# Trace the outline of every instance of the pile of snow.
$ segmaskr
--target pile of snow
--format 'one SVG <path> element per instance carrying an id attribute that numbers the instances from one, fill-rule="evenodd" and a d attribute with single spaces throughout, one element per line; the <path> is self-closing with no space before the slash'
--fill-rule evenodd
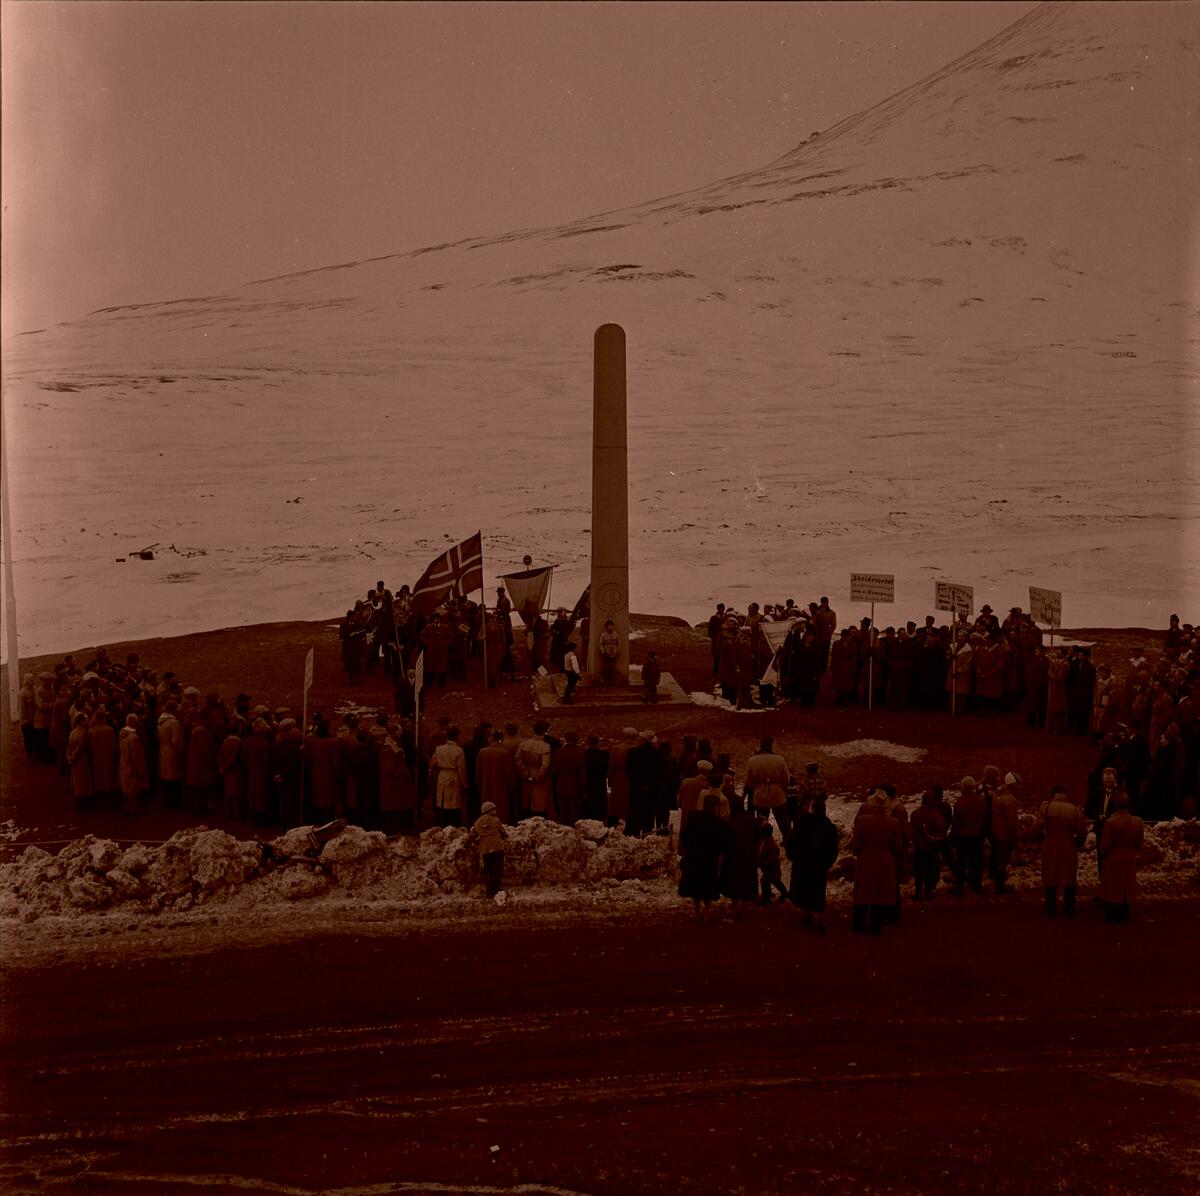
<path id="1" fill-rule="evenodd" d="M 463 827 L 434 828 L 395 840 L 349 825 L 341 833 L 318 846 L 308 826 L 291 830 L 266 845 L 202 827 L 185 829 L 157 847 L 138 843 L 123 850 L 116 842 L 91 836 L 73 842 L 56 855 L 31 845 L 14 861 L 0 866 L 0 915 L 31 921 L 44 914 L 88 913 L 119 907 L 153 913 L 165 909 L 184 910 L 237 895 L 241 901 L 256 904 L 353 897 L 404 902 L 474 891 L 483 884 L 477 854 Z M 503 879 L 504 889 L 614 885 L 675 877 L 676 857 L 671 836 L 629 837 L 596 821 L 583 821 L 573 826 L 532 818 L 509 830 Z"/>
<path id="2" fill-rule="evenodd" d="M 730 711 L 742 714 L 753 713 L 763 713 L 769 707 L 738 707 L 715 692 L 691 691 L 689 696 L 693 704 Z"/>
<path id="3" fill-rule="evenodd" d="M 16 841 L 22 836 L 28 833 L 28 828 L 18 827 L 14 820 L 8 819 L 0 823 L 0 843 L 7 843 Z"/>
<path id="4" fill-rule="evenodd" d="M 864 756 L 882 756 L 906 764 L 918 763 L 926 753 L 925 749 L 912 747 L 878 739 L 859 739 L 825 747 L 826 754 L 839 758 L 850 758 Z"/>

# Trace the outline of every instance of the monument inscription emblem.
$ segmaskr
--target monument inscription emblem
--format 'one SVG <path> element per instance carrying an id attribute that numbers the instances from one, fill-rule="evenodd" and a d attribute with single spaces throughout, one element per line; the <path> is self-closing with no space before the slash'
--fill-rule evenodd
<path id="1" fill-rule="evenodd" d="M 597 599 L 600 607 L 605 614 L 610 614 L 625 607 L 626 593 L 623 587 L 616 583 L 608 582 L 600 586 L 597 592 Z"/>

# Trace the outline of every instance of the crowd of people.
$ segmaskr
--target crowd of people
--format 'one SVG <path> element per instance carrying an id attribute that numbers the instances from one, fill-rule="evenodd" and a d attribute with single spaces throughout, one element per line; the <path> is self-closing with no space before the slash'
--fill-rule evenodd
<path id="1" fill-rule="evenodd" d="M 333 722 L 319 711 L 301 728 L 291 710 L 256 703 L 241 692 L 232 702 L 142 666 L 137 653 L 113 662 L 103 648 L 80 668 L 72 655 L 40 674 L 26 674 L 19 705 L 26 755 L 67 778 L 78 809 L 119 808 L 132 818 L 156 802 L 203 819 L 215 814 L 259 827 L 289 827 L 345 819 L 392 835 L 432 824 L 477 827 L 481 818 L 502 828 L 534 816 L 571 824 L 582 818 L 623 826 L 626 835 L 669 834 L 675 810 L 683 855 L 681 891 L 703 910 L 719 894 L 742 906 L 783 890 L 778 847 L 793 861 L 788 897 L 817 922 L 825 898 L 822 877 L 839 849 L 833 824 L 824 816 L 825 782 L 814 764 L 795 782 L 770 740 L 752 757 L 740 785 L 729 755 L 706 739 L 684 734 L 678 748 L 652 731 L 629 726 L 610 742 L 538 721 L 527 731 L 482 720 L 466 735 L 444 715 L 417 731 L 412 668 L 422 650 L 427 685 L 465 677 L 469 660 L 487 650 L 490 680 L 514 675 L 511 607 L 501 589 L 494 610 L 451 598 L 425 619 L 406 614 L 406 587 L 394 597 L 381 582 L 348 615 L 340 631 L 349 680 L 380 667 L 396 681 L 395 710 L 345 714 Z M 1001 624 L 985 605 L 979 619 L 936 628 L 933 618 L 879 635 L 867 624 L 838 630 L 836 614 L 824 598 L 803 610 L 752 604 L 744 617 L 719 605 L 709 624 L 713 671 L 734 702 L 782 698 L 812 704 L 823 674 L 832 673 L 835 701 L 863 700 L 862 663 L 871 661 L 868 685 L 888 706 L 939 706 L 948 681 L 958 696 L 981 711 L 1032 701 L 1038 723 L 1098 740 L 1097 759 L 1076 804 L 1056 793 L 1041 812 L 1056 863 L 1046 882 L 1061 888 L 1064 909 L 1074 910 L 1074 859 L 1067 845 L 1094 824 L 1104 853 L 1104 836 L 1136 838 L 1131 827 L 1176 816 L 1193 817 L 1200 783 L 1200 638 L 1174 615 L 1155 661 L 1136 657 L 1123 677 L 1092 667 L 1086 647 L 1072 646 L 1047 661 L 1040 630 L 1017 608 Z M 865 802 L 849 846 L 861 854 L 855 889 L 863 929 L 877 930 L 896 910 L 901 876 L 911 876 L 914 900 L 929 898 L 947 866 L 957 892 L 982 886 L 985 843 L 989 874 L 999 893 L 1016 838 L 1016 775 L 991 767 L 962 786 L 952 806 L 938 790 L 928 794 L 910 819 L 888 785 Z M 560 609 L 552 625 L 537 610 L 524 612 L 534 666 L 579 670 L 576 641 L 587 635 L 576 616 Z M 791 623 L 772 655 L 762 623 L 772 619 Z M 481 835 L 494 855 L 504 836 L 488 823 Z M 762 831 L 769 817 L 780 838 Z"/>

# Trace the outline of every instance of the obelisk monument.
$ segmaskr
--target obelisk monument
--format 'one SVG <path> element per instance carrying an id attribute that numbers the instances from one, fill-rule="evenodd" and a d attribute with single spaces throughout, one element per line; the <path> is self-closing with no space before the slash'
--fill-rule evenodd
<path id="1" fill-rule="evenodd" d="M 610 323 L 596 329 L 594 341 L 592 520 L 590 618 L 587 670 L 594 683 L 601 675 L 598 645 L 606 620 L 612 620 L 621 643 L 616 670 L 618 685 L 627 685 L 629 674 L 628 474 L 627 469 L 626 368 L 625 333 L 621 326 Z"/>

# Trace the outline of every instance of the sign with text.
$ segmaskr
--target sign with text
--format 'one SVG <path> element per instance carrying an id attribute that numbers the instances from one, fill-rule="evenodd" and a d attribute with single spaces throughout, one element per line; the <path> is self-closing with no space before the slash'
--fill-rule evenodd
<path id="1" fill-rule="evenodd" d="M 894 575 L 851 573 L 850 601 L 889 604 L 894 603 Z"/>
<path id="2" fill-rule="evenodd" d="M 973 586 L 939 581 L 935 583 L 935 610 L 970 615 L 974 613 Z"/>
<path id="3" fill-rule="evenodd" d="M 1030 615 L 1033 620 L 1056 628 L 1061 626 L 1062 592 L 1029 586 Z"/>

